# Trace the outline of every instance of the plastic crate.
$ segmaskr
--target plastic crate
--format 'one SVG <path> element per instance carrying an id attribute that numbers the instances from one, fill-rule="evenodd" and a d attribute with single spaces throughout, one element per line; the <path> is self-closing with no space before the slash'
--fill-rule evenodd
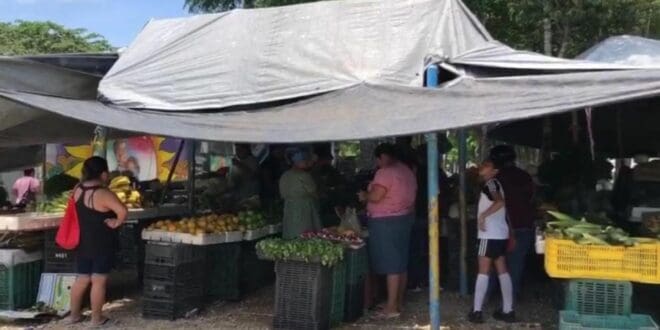
<path id="1" fill-rule="evenodd" d="M 62 263 L 67 262 L 74 262 L 75 258 L 75 251 L 61 249 L 56 243 L 54 239 L 50 234 L 46 234 L 44 241 L 44 257 L 45 261 L 50 262 Z"/>
<path id="2" fill-rule="evenodd" d="M 272 283 L 275 279 L 274 262 L 267 260 L 263 260 L 258 257 L 254 242 L 243 242 L 242 247 L 240 261 L 240 289 L 242 294 L 248 294 L 268 285 Z"/>
<path id="3" fill-rule="evenodd" d="M 588 245 L 580 245 L 570 240 L 546 238 L 545 268 L 549 276 L 559 278 L 580 278 L 589 279 L 594 278 L 606 280 L 630 281 L 654 284 L 660 284 L 660 243 L 652 244 L 643 244 L 633 247 Z"/>
<path id="4" fill-rule="evenodd" d="M 190 263 L 197 261 L 203 261 L 205 256 L 203 247 L 190 245 L 170 243 L 157 243 L 149 242 L 145 248 L 145 264 L 154 264 L 168 266 L 177 266 Z"/>
<path id="5" fill-rule="evenodd" d="M 329 326 L 326 324 L 322 324 L 319 322 L 315 322 L 296 320 L 287 319 L 275 316 L 273 323 L 273 328 L 277 330 L 322 330 L 329 329 Z"/>
<path id="6" fill-rule="evenodd" d="M 43 273 L 55 273 L 72 274 L 76 274 L 76 265 L 74 261 L 64 262 L 58 262 L 44 261 Z"/>
<path id="7" fill-rule="evenodd" d="M 631 315 L 632 295 L 633 291 L 631 282 L 592 280 L 571 280 L 567 292 L 565 310 L 574 311 L 580 314 L 597 315 Z"/>
<path id="8" fill-rule="evenodd" d="M 12 265 L 0 265 L 0 310 L 14 310 L 23 308 L 27 308 L 33 305 L 36 301 L 43 264 L 41 259 L 34 261 Z"/>
<path id="9" fill-rule="evenodd" d="M 316 263 L 308 263 L 293 261 L 281 261 L 275 263 L 276 275 L 275 310 L 275 320 L 289 320 L 306 324 L 314 324 L 315 328 L 324 329 L 330 326 L 329 316 L 330 312 L 330 295 L 332 283 L 332 276 L 331 269 Z M 281 324 L 275 326 L 281 328 Z"/>
<path id="10" fill-rule="evenodd" d="M 609 315 L 582 315 L 572 311 L 560 311 L 559 326 L 559 330 L 607 330 L 611 329 L 624 330 L 632 329 L 639 330 L 657 330 L 658 326 L 649 315 L 633 314 L 629 316 Z"/>
<path id="11" fill-rule="evenodd" d="M 177 301 L 157 299 L 148 299 L 146 298 L 142 300 L 142 317 L 148 319 L 156 319 L 173 320 L 187 316 L 200 308 L 199 300 L 193 299 L 182 301 Z"/>
<path id="12" fill-rule="evenodd" d="M 361 318 L 364 314 L 364 301 L 365 281 L 363 280 L 355 284 L 348 284 L 346 287 L 345 299 L 345 303 L 344 322 L 353 322 Z"/>
<path id="13" fill-rule="evenodd" d="M 357 284 L 364 279 L 368 271 L 369 266 L 368 261 L 368 255 L 367 251 L 366 246 L 358 249 L 347 249 L 345 253 L 344 261 L 346 265 L 346 280 L 347 284 Z"/>
<path id="14" fill-rule="evenodd" d="M 346 267 L 344 262 L 340 262 L 332 268 L 332 289 L 330 303 L 330 325 L 335 326 L 341 323 L 344 319 L 345 304 L 346 284 Z"/>
<path id="15" fill-rule="evenodd" d="M 222 244 L 206 246 L 207 254 L 205 265 L 206 270 L 205 275 L 205 286 L 206 298 L 209 301 L 222 300 L 236 300 L 240 299 L 239 281 L 240 275 L 239 264 L 239 260 L 241 256 L 241 247 L 239 243 L 227 243 Z"/>
<path id="16" fill-rule="evenodd" d="M 143 289 L 144 297 L 150 299 L 163 299 L 179 301 L 179 300 L 192 299 L 198 299 L 202 297 L 204 291 L 201 278 L 199 280 L 186 282 L 188 283 L 151 280 L 145 280 Z"/>
<path id="17" fill-rule="evenodd" d="M 204 273 L 204 263 L 200 261 L 190 263 L 177 266 L 170 266 L 155 264 L 144 264 L 144 279 L 147 280 L 166 281 L 171 282 L 180 282 L 193 281 L 201 277 Z"/>

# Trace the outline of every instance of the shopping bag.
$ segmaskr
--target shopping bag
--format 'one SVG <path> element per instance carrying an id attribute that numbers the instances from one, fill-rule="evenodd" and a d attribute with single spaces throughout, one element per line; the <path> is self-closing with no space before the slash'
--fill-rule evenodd
<path id="1" fill-rule="evenodd" d="M 341 220 L 339 227 L 342 231 L 351 231 L 357 235 L 360 235 L 361 231 L 361 226 L 357 216 L 356 209 L 350 207 L 345 209 L 343 213 L 341 212 L 340 208 L 334 208 L 337 215 Z"/>
<path id="2" fill-rule="evenodd" d="M 77 248 L 80 240 L 80 230 L 75 201 L 74 197 L 72 193 L 68 201 L 63 218 L 56 235 L 56 241 L 57 245 L 66 250 L 72 250 Z"/>

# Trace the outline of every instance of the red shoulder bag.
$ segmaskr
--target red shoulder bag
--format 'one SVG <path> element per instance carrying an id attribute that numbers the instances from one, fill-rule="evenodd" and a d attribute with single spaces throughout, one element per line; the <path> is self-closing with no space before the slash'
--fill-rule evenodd
<path id="1" fill-rule="evenodd" d="M 68 201 L 66 209 L 55 238 L 57 245 L 66 250 L 73 250 L 78 247 L 80 239 L 80 230 L 79 223 L 74 196 L 75 188 Z"/>

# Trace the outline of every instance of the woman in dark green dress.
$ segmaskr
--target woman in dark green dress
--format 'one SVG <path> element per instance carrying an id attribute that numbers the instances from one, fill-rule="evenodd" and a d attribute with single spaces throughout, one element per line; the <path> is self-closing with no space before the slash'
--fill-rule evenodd
<path id="1" fill-rule="evenodd" d="M 291 158 L 293 164 L 291 168 L 282 175 L 279 182 L 280 194 L 284 201 L 283 228 L 283 238 L 288 239 L 293 239 L 298 237 L 303 233 L 309 231 L 317 231 L 322 228 L 319 210 L 319 205 L 317 188 L 313 178 L 309 171 L 312 164 L 309 154 L 303 151 L 296 151 Z"/>

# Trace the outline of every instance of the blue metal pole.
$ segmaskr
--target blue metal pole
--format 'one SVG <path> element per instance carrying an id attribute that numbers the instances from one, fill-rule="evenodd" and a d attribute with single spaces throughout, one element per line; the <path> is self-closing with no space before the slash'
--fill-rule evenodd
<path id="1" fill-rule="evenodd" d="M 440 303 L 439 299 L 440 287 L 440 276 L 439 225 L 439 205 L 438 201 L 439 185 L 438 176 L 439 178 L 438 153 L 437 136 L 434 132 L 425 135 L 427 146 L 428 194 L 428 224 L 429 246 L 429 308 L 431 323 L 431 330 L 438 330 L 440 327 Z M 434 88 L 438 86 L 439 69 L 437 65 L 432 65 L 426 69 L 426 86 L 429 88 Z"/>
<path id="2" fill-rule="evenodd" d="M 466 180 L 467 147 L 466 139 L 467 141 L 466 130 L 462 128 L 458 132 L 459 156 L 459 196 L 461 240 L 460 254 L 459 287 L 461 295 L 467 295 L 467 265 L 466 261 L 467 257 L 467 225 Z"/>

